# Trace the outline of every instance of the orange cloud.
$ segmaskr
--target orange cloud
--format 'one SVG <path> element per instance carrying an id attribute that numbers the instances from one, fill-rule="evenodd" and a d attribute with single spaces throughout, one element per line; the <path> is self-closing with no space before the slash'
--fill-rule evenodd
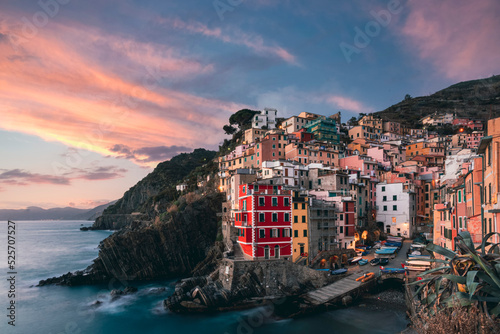
<path id="1" fill-rule="evenodd" d="M 168 147 L 177 145 L 184 147 L 216 146 L 221 139 L 221 129 L 231 113 L 244 107 L 233 103 L 204 98 L 162 87 L 162 79 L 175 77 L 192 78 L 213 71 L 212 65 L 176 55 L 176 51 L 165 46 L 109 35 L 95 29 L 73 25 L 70 27 L 54 24 L 52 29 L 40 30 L 36 37 L 16 47 L 8 38 L 0 38 L 0 107 L 3 111 L 0 115 L 0 128 L 36 135 L 46 140 L 58 141 L 71 146 L 84 148 L 106 155 L 118 155 L 110 149 L 117 144 L 125 145 L 138 152 L 144 148 Z M 15 28 L 1 24 L 0 36 L 21 34 Z M 156 163 L 146 159 L 147 165 L 152 166 Z M 109 60 L 101 60 L 104 54 Z"/>
<path id="2" fill-rule="evenodd" d="M 408 17 L 400 33 L 409 41 L 411 48 L 416 47 L 419 56 L 433 63 L 437 70 L 441 72 L 451 79 L 465 80 L 492 75 L 498 68 L 498 63 L 492 55 L 500 55 L 500 21 L 498 17 L 500 10 L 500 3 L 496 0 L 477 1 L 456 0 L 452 1 L 410 1 L 406 4 L 410 9 Z"/>

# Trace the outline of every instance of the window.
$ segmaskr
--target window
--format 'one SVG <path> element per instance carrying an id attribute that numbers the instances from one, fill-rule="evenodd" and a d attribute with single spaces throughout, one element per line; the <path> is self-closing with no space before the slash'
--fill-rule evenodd
<path id="1" fill-rule="evenodd" d="M 298 223 L 298 216 L 294 216 L 294 223 Z"/>
<path id="2" fill-rule="evenodd" d="M 289 213 L 285 213 L 284 216 L 284 220 L 285 222 L 289 222 L 290 221 L 290 217 Z"/>
<path id="3" fill-rule="evenodd" d="M 283 237 L 290 237 L 290 229 L 286 228 L 284 229 L 283 230 Z"/>
<path id="4" fill-rule="evenodd" d="M 271 232 L 270 230 L 271 234 L 270 237 L 272 238 L 276 238 L 277 236 L 277 232 L 279 231 L 275 228 L 273 228 L 272 230 L 271 228 Z"/>
<path id="5" fill-rule="evenodd" d="M 343 220 L 343 214 L 340 214 L 340 220 Z"/>
<path id="6" fill-rule="evenodd" d="M 453 228 L 456 228 L 456 218 L 457 217 L 453 216 Z"/>
<path id="7" fill-rule="evenodd" d="M 289 199 L 290 198 L 286 197 L 284 199 L 284 206 L 288 207 L 290 204 L 289 203 Z"/>
<path id="8" fill-rule="evenodd" d="M 272 213 L 272 222 L 277 222 L 278 220 L 278 214 L 276 213 Z"/>
<path id="9" fill-rule="evenodd" d="M 380 187 L 383 189 L 380 191 L 385 192 L 385 186 Z"/>
<path id="10" fill-rule="evenodd" d="M 277 197 L 273 197 L 272 200 L 272 206 L 278 206 L 278 199 Z"/>
<path id="11" fill-rule="evenodd" d="M 462 201 L 462 195 L 461 191 L 458 191 L 458 203 L 461 203 Z"/>
<path id="12" fill-rule="evenodd" d="M 259 229 L 259 238 L 265 238 L 265 230 L 263 229 Z"/>
<path id="13" fill-rule="evenodd" d="M 321 216 L 321 210 L 318 209 L 317 212 L 317 216 Z"/>
<path id="14" fill-rule="evenodd" d="M 298 230 L 294 230 L 294 237 L 297 238 L 298 238 Z"/>
<path id="15" fill-rule="evenodd" d="M 254 189 L 256 192 L 259 191 L 259 187 L 260 186 L 256 185 L 255 184 Z"/>
<path id="16" fill-rule="evenodd" d="M 343 226 L 340 226 L 340 233 L 343 233 Z"/>
<path id="17" fill-rule="evenodd" d="M 462 217 L 459 217 L 459 228 L 460 228 L 464 227 L 462 225 Z"/>
<path id="18" fill-rule="evenodd" d="M 305 203 L 302 203 L 302 210 L 305 210 Z"/>
<path id="19" fill-rule="evenodd" d="M 245 193 L 246 191 L 246 189 L 244 185 L 242 188 L 242 192 Z"/>
<path id="20" fill-rule="evenodd" d="M 265 206 L 265 198 L 263 197 L 259 197 L 259 206 Z"/>
<path id="21" fill-rule="evenodd" d="M 318 179 L 318 185 L 321 185 L 321 179 Z"/>
<path id="22" fill-rule="evenodd" d="M 242 211 L 247 211 L 247 204 L 246 206 L 247 202 L 245 201 L 243 201 L 243 204 Z"/>
<path id="23" fill-rule="evenodd" d="M 306 221 L 306 216 L 303 215 L 302 218 L 302 223 L 305 223 Z"/>
<path id="24" fill-rule="evenodd" d="M 298 203 L 294 203 L 294 210 L 297 210 L 298 208 Z"/>
<path id="25" fill-rule="evenodd" d="M 393 211 L 397 211 L 397 205 L 393 205 Z"/>
<path id="26" fill-rule="evenodd" d="M 303 230 L 303 237 L 307 237 L 307 230 Z"/>
<path id="27" fill-rule="evenodd" d="M 259 222 L 265 222 L 265 214 L 263 213 L 259 213 Z"/>
<path id="28" fill-rule="evenodd" d="M 393 201 L 397 201 L 397 195 L 393 195 Z"/>
<path id="29" fill-rule="evenodd" d="M 387 196 L 383 196 L 383 201 L 387 201 Z"/>
<path id="30" fill-rule="evenodd" d="M 383 206 L 383 211 L 387 211 L 387 206 Z"/>

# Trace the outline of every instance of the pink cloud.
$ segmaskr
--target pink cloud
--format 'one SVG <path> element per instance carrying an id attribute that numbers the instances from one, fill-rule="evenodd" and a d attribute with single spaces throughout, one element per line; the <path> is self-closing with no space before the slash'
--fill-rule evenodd
<path id="1" fill-rule="evenodd" d="M 174 28 L 218 39 L 226 43 L 238 45 L 243 45 L 253 50 L 257 53 L 263 55 L 273 55 L 293 65 L 298 65 L 296 58 L 288 51 L 282 47 L 276 45 L 272 46 L 266 44 L 262 36 L 253 34 L 248 34 L 236 29 L 232 29 L 230 33 L 224 32 L 219 28 L 212 29 L 201 23 L 197 22 L 186 22 L 179 19 L 170 20 L 161 18 L 157 21 L 162 24 L 169 24 Z"/>
<path id="2" fill-rule="evenodd" d="M 204 64 L 193 58 L 177 55 L 175 50 L 164 46 L 141 42 L 111 35 L 86 27 L 57 25 L 55 23 L 40 32 L 36 37 L 16 47 L 6 38 L 0 39 L 0 107 L 3 111 L 0 115 L 0 128 L 36 135 L 46 140 L 62 142 L 70 146 L 88 149 L 106 155 L 119 155 L 109 149 L 120 143 L 139 153 L 145 148 L 180 146 L 187 148 L 217 146 L 221 138 L 221 129 L 232 112 L 245 107 L 234 103 L 201 97 L 161 86 L 162 77 L 195 77 L 213 70 L 212 64 Z M 15 27 L 4 24 L 0 25 L 0 35 L 19 34 Z M 157 163 L 149 157 L 143 158 L 143 165 L 153 166 Z M 155 156 L 160 158 L 168 155 L 156 152 Z"/>
<path id="3" fill-rule="evenodd" d="M 338 108 L 354 112 L 361 113 L 365 113 L 372 112 L 372 109 L 365 106 L 360 102 L 350 98 L 342 96 L 336 95 L 330 95 L 325 97 L 324 96 L 325 101 L 330 104 Z"/>
<path id="4" fill-rule="evenodd" d="M 419 57 L 429 61 L 441 72 L 451 79 L 461 80 L 472 79 L 497 74 L 499 69 L 496 55 L 500 54 L 500 21 L 498 17 L 500 13 L 500 2 L 496 0 L 474 1 L 460 0 L 452 1 L 410 1 L 406 3 L 410 8 L 408 17 L 400 33 L 407 39 L 411 48 L 416 48 Z"/>

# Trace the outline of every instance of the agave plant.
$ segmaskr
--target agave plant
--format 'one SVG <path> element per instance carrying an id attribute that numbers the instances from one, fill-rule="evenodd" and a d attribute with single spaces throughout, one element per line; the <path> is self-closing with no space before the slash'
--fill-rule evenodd
<path id="1" fill-rule="evenodd" d="M 495 319 L 500 313 L 500 244 L 494 244 L 487 241 L 494 235 L 500 235 L 494 232 L 488 234 L 483 238 L 481 246 L 475 249 L 469 232 L 460 232 L 455 239 L 456 252 L 431 243 L 425 247 L 435 257 L 429 261 L 436 262 L 436 267 L 420 274 L 418 280 L 408 285 L 419 285 L 414 297 L 420 297 L 420 302 L 431 314 L 441 309 L 459 305 L 467 307 L 473 305 L 483 312 L 489 317 Z M 436 254 L 442 255 L 444 259 L 435 258 Z"/>

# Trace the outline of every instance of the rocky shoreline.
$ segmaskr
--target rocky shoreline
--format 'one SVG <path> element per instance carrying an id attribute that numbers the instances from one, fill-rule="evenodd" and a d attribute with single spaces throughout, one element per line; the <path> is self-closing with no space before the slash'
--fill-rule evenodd
<path id="1" fill-rule="evenodd" d="M 164 220 L 147 221 L 135 220 L 129 225 L 114 233 L 102 241 L 99 246 L 99 255 L 89 267 L 84 270 L 66 274 L 40 281 L 39 286 L 53 284 L 73 286 L 105 283 L 112 279 L 123 281 L 145 281 L 160 280 L 190 276 L 195 268 L 199 274 L 203 275 L 215 268 L 217 260 L 222 257 L 222 244 L 215 241 L 218 232 L 217 213 L 221 205 L 222 196 L 214 191 L 185 201 L 182 207 L 170 212 Z"/>
<path id="2" fill-rule="evenodd" d="M 269 261 L 236 261 L 225 258 L 212 273 L 208 275 L 183 279 L 177 283 L 174 293 L 164 301 L 164 307 L 172 312 L 183 313 L 216 312 L 241 309 L 264 305 L 275 302 L 286 297 L 296 296 L 308 291 L 313 290 L 335 281 L 342 277 L 330 276 L 325 272 L 318 271 L 283 260 Z"/>

